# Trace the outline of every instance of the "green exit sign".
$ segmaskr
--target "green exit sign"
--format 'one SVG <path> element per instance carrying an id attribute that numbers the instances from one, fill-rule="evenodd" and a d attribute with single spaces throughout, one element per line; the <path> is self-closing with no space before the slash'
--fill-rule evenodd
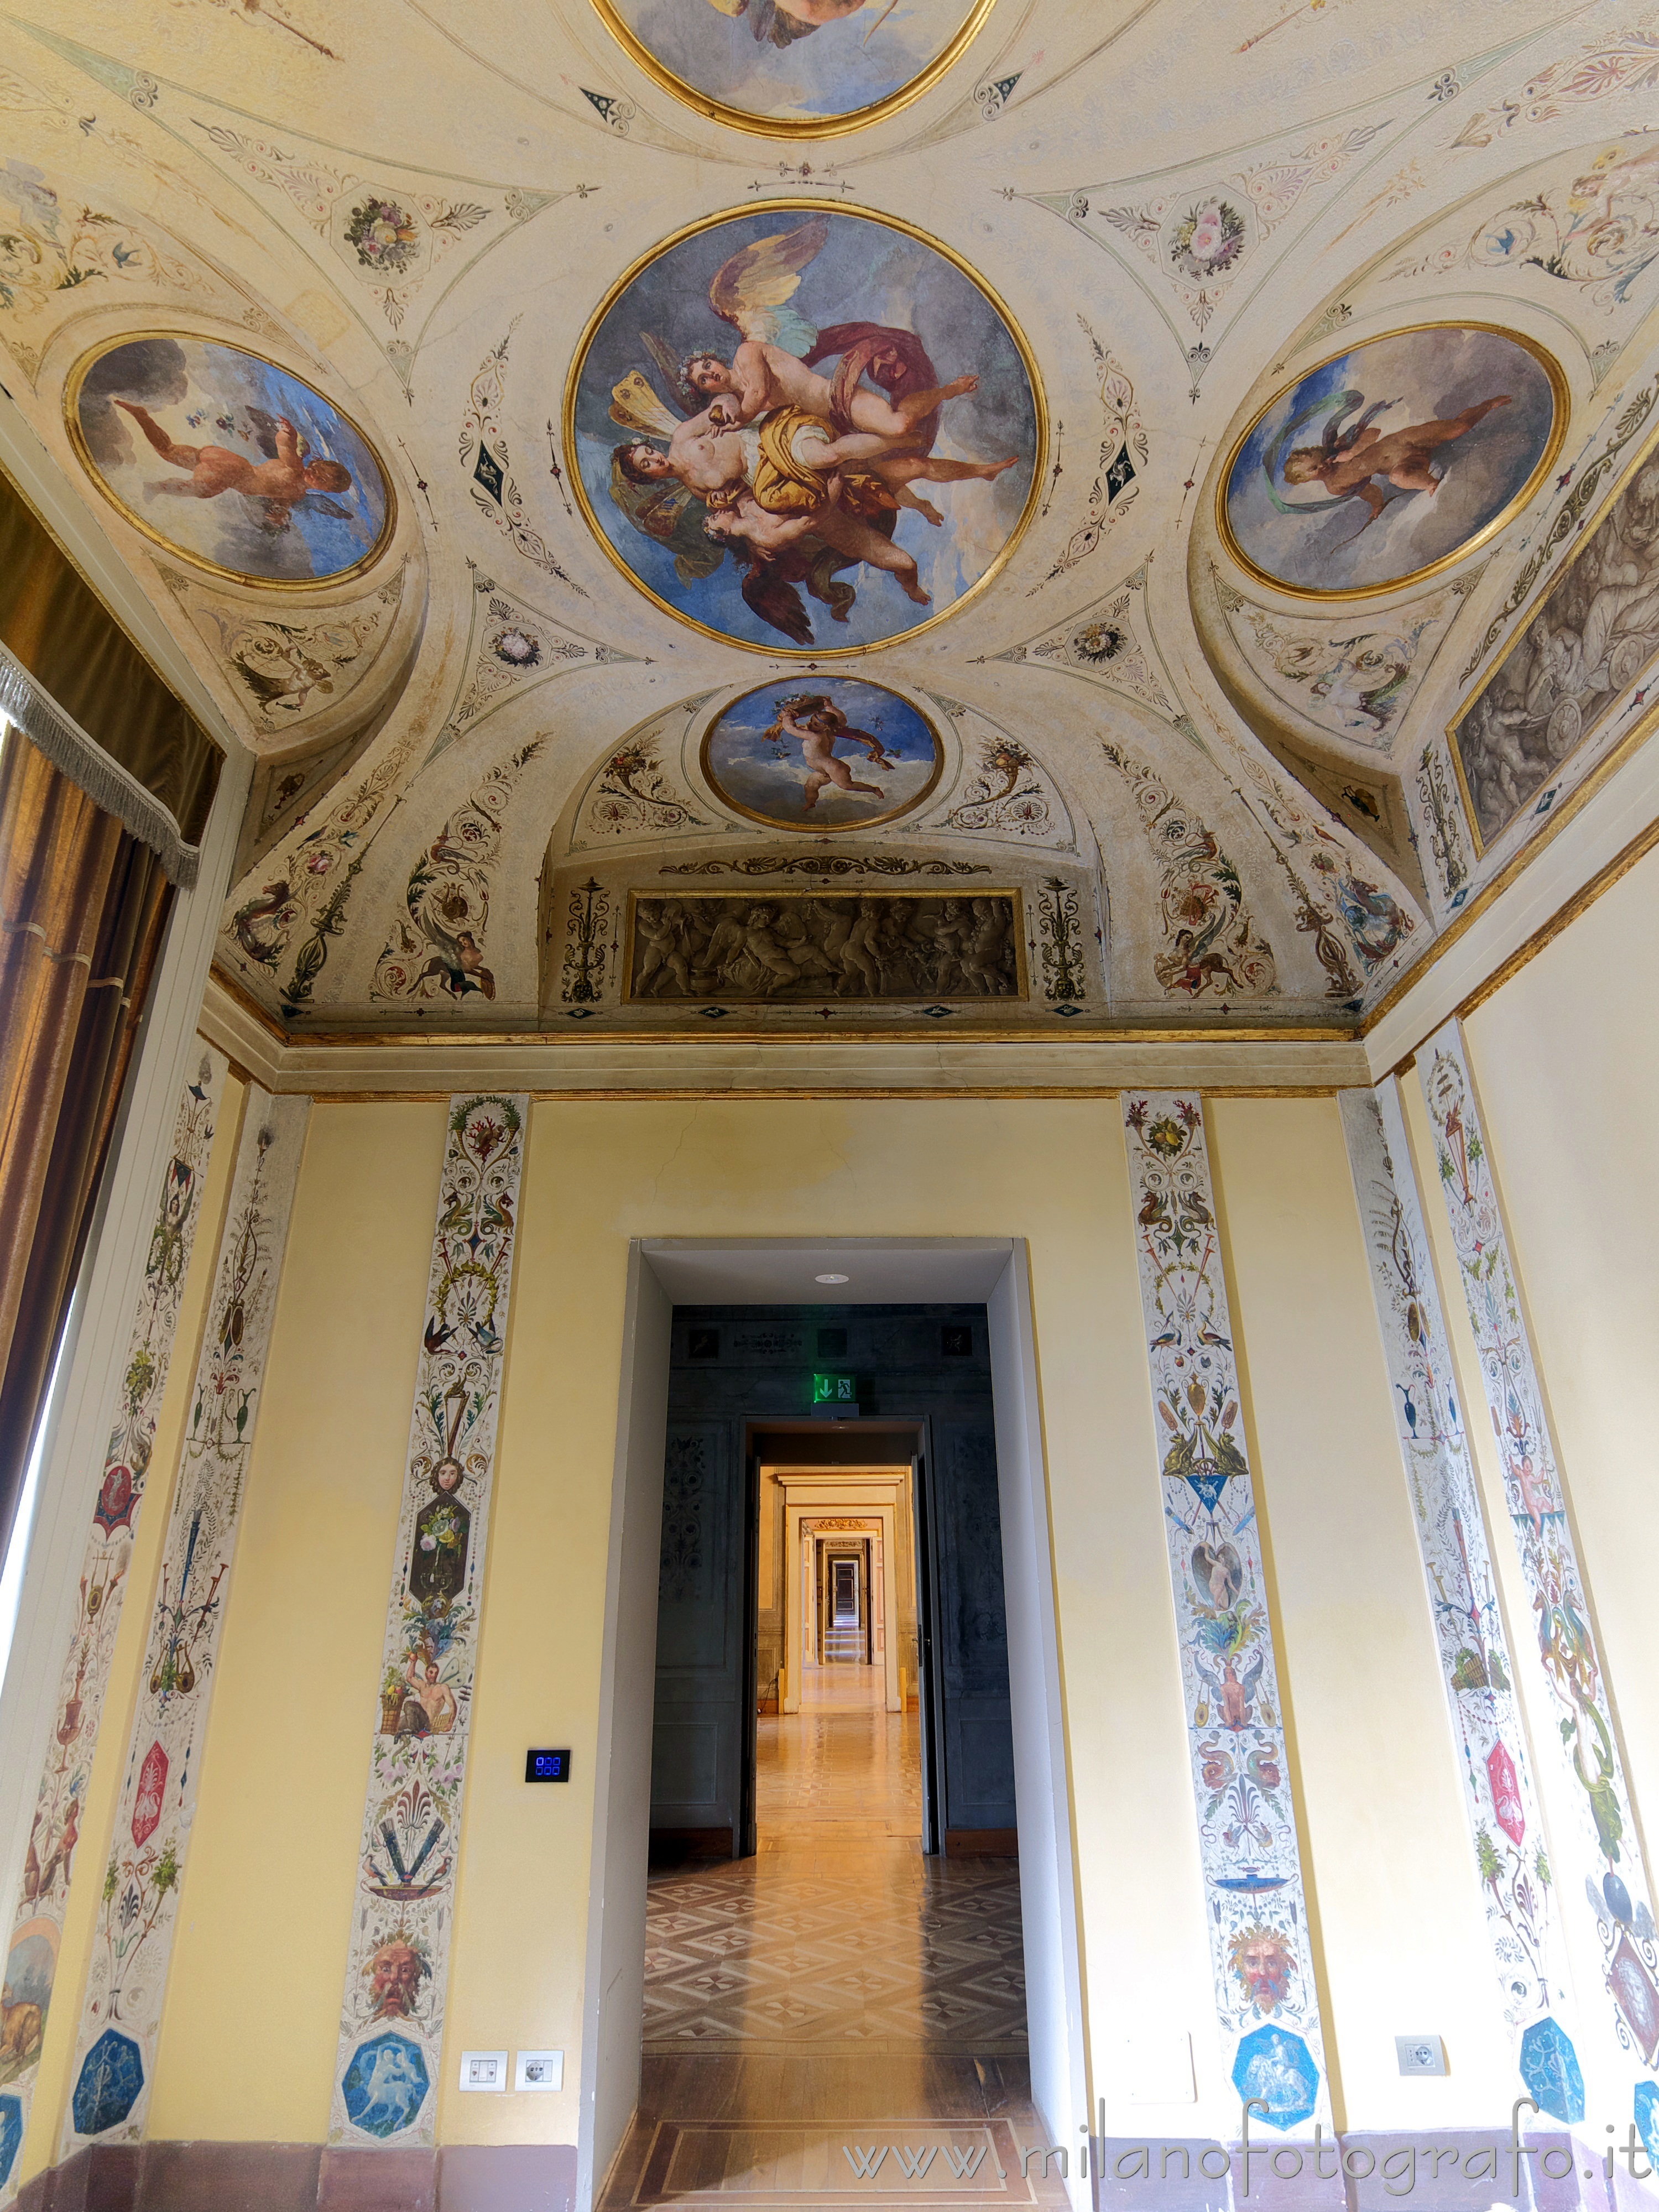
<path id="1" fill-rule="evenodd" d="M 812 1403 L 816 1405 L 835 1403 L 857 1404 L 856 1377 L 848 1373 L 815 1373 L 812 1377 Z"/>

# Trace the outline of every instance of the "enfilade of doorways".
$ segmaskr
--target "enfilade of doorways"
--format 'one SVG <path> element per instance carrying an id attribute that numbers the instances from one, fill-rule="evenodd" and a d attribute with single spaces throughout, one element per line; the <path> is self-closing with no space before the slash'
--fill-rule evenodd
<path id="1" fill-rule="evenodd" d="M 1045 2139 L 1030 2098 L 1017 1844 L 1007 1753 L 1007 1690 L 988 1360 L 982 1308 L 677 1310 L 666 1449 L 641 2099 L 601 2201 L 605 2212 L 741 2195 L 754 2207 L 834 2206 L 925 2191 L 930 2205 L 1063 2202 L 1057 2179 L 1021 2179 L 1021 2148 Z M 859 1419 L 805 1419 L 799 1376 L 836 1359 L 858 1379 Z M 744 1622 L 738 1744 L 722 1741 L 720 1668 L 733 1613 Z M 854 2161 L 886 2145 L 890 2171 L 860 2179 Z"/>

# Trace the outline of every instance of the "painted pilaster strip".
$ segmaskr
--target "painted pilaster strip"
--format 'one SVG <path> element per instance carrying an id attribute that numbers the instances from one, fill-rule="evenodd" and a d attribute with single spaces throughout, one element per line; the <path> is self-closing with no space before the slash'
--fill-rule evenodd
<path id="1" fill-rule="evenodd" d="M 1659 1944 L 1648 1880 L 1544 1400 L 1459 1024 L 1454 1018 L 1419 1053 L 1419 1074 L 1434 1131 L 1437 1170 L 1501 1462 L 1510 1522 L 1535 1625 L 1537 1678 L 1544 1695 L 1540 1729 L 1565 1765 L 1575 1825 L 1555 1836 L 1562 1919 L 1571 1955 L 1595 1967 L 1611 2004 L 1609 2061 L 1634 2085 L 1636 2125 L 1659 2151 Z M 1535 2065 L 1523 2069 L 1534 2097 L 1559 2119 L 1584 2118 L 1584 2082 L 1577 2054 L 1563 2036 L 1559 2050 L 1540 2045 Z M 1588 1977 L 1580 2026 L 1591 2025 Z"/>
<path id="2" fill-rule="evenodd" d="M 1141 1292 L 1160 1456 L 1160 1479 L 1176 1621 L 1218 2020 L 1228 2072 L 1240 2099 L 1261 2098 L 1269 2124 L 1284 2131 L 1331 2116 L 1325 2059 L 1254 1486 L 1240 1415 L 1237 1367 L 1200 1103 L 1196 1097 L 1128 1093 L 1124 1106 Z"/>
<path id="3" fill-rule="evenodd" d="M 126 1357 L 122 1389 L 86 1540 L 75 1622 L 55 1698 L 52 1737 L 35 1792 L 35 1810 L 12 1922 L 4 1979 L 9 2007 L 0 2081 L 0 2206 L 13 2199 L 54 1986 L 69 1889 L 161 1407 L 167 1380 L 184 1285 L 191 1264 L 227 1065 L 222 1054 L 205 1048 L 179 1101 L 167 1164 L 161 1179 Z"/>
<path id="4" fill-rule="evenodd" d="M 1391 1077 L 1376 1089 L 1343 1091 L 1339 1099 L 1395 1407 L 1395 1423 L 1436 1634 L 1437 1653 L 1460 1762 L 1462 1793 L 1495 1971 L 1519 2074 L 1529 2083 L 1539 2072 L 1538 2056 L 1571 2040 L 1572 2005 L 1550 1862 L 1478 1483 L 1462 1421 L 1455 1377 L 1397 1087 Z"/>
<path id="5" fill-rule="evenodd" d="M 528 1097 L 487 1095 L 453 1097 L 438 1200 L 423 1340 L 414 1397 L 343 2002 L 329 2141 L 366 2148 L 430 2145 L 434 2140 L 465 1766 Z"/>
<path id="6" fill-rule="evenodd" d="M 307 1097 L 275 1097 L 254 1085 L 249 1091 L 177 1481 L 94 1937 L 59 2154 L 65 2158 L 89 2142 L 137 2142 L 144 2134 L 167 1977 L 224 1614 L 310 1102 Z"/>

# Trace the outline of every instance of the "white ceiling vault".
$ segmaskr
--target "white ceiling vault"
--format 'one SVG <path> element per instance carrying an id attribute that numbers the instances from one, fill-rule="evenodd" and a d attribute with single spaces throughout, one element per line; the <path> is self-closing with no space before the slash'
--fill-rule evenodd
<path id="1" fill-rule="evenodd" d="M 1466 0 L 46 0 L 0 15 L 0 380 L 258 762 L 216 961 L 224 979 L 289 1033 L 1090 1035 L 1178 1027 L 1353 1030 L 1645 732 L 1648 671 L 1659 654 L 1659 9 Z M 729 356 L 742 334 L 780 349 L 746 432 L 708 432 L 749 473 L 681 490 L 628 481 L 611 447 L 666 441 L 693 401 L 677 378 L 697 344 Z M 946 392 L 908 441 L 884 425 L 934 359 Z M 816 401 L 800 362 L 826 331 Z M 812 436 L 854 448 L 809 466 Z"/>

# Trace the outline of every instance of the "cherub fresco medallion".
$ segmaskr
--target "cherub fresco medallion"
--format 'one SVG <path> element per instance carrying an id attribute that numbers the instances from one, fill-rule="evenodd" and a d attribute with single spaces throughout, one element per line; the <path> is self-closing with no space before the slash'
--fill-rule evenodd
<path id="1" fill-rule="evenodd" d="M 118 340 L 83 358 L 70 378 L 64 400 L 69 429 L 78 456 L 100 489 L 134 526 L 178 557 L 222 576 L 265 586 L 304 586 L 336 580 L 367 567 L 389 538 L 395 517 L 394 495 L 379 457 L 358 427 L 309 384 L 262 357 L 224 343 L 186 335 L 148 334 Z"/>
<path id="2" fill-rule="evenodd" d="M 908 813 L 932 793 L 944 765 L 941 742 L 928 720 L 907 701 L 883 686 L 836 676 L 799 684 L 772 684 L 750 692 L 721 709 L 704 737 L 702 757 L 703 774 L 715 793 L 737 811 L 773 828 L 816 832 L 873 827 Z"/>
<path id="3" fill-rule="evenodd" d="M 1365 341 L 1318 364 L 1273 397 L 1239 441 L 1221 477 L 1218 521 L 1230 551 L 1260 580 L 1302 596 L 1348 598 L 1414 583 L 1464 556 L 1502 528 L 1536 491 L 1565 434 L 1568 395 L 1559 368 L 1531 341 L 1486 325 L 1426 325 Z"/>
<path id="4" fill-rule="evenodd" d="M 566 397 L 568 457 L 587 520 L 616 561 L 661 606 L 708 633 L 755 649 L 825 654 L 860 650 L 914 633 L 957 607 L 1000 567 L 1025 526 L 1041 477 L 1046 426 L 1030 353 L 994 295 L 951 252 L 894 220 L 787 201 L 702 222 L 668 240 L 613 287 L 579 344 Z"/>
<path id="5" fill-rule="evenodd" d="M 987 18 L 994 0 L 595 0 L 597 10 L 636 63 L 668 91 L 703 112 L 735 127 L 783 137 L 820 137 L 867 125 L 920 95 L 956 61 Z"/>

